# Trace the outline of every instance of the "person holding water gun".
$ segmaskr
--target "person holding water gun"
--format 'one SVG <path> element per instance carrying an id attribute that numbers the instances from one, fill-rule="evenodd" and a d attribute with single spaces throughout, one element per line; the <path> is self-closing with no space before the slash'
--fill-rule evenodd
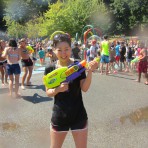
<path id="1" fill-rule="evenodd" d="M 64 82 L 62 83 L 58 86 L 54 88 L 47 88 L 46 86 L 46 94 L 50 97 L 54 97 L 54 103 L 52 115 L 51 119 L 50 132 L 50 139 L 51 141 L 50 146 L 51 148 L 56 147 L 62 147 L 62 145 L 67 134 L 69 130 L 71 130 L 75 143 L 76 147 L 81 147 L 86 148 L 87 146 L 88 123 L 88 119 L 86 111 L 83 102 L 82 92 L 80 91 L 86 92 L 89 88 L 91 83 L 92 75 L 92 71 L 93 71 L 97 68 L 98 64 L 99 63 L 95 61 L 91 61 L 89 64 L 87 71 L 87 75 L 86 76 L 85 71 L 82 72 L 80 76 L 73 80 L 69 82 Z M 77 61 L 73 61 L 70 57 L 71 57 L 72 48 L 71 50 L 71 41 L 70 37 L 66 34 L 58 34 L 54 36 L 53 41 L 53 45 L 55 53 L 58 59 L 55 68 L 59 68 L 66 67 L 70 65 L 75 63 Z M 44 74 L 46 75 L 54 69 L 50 67 L 46 69 Z"/>
<path id="2" fill-rule="evenodd" d="M 33 63 L 31 57 L 30 59 L 30 54 L 28 49 L 26 48 L 27 46 L 27 40 L 24 38 L 23 38 L 19 40 L 19 49 L 21 52 L 21 62 L 23 73 L 24 71 L 22 78 L 21 88 L 22 90 L 26 89 L 25 84 L 25 80 L 26 82 L 26 86 L 30 86 L 31 84 L 30 80 L 31 80 L 33 68 Z"/>

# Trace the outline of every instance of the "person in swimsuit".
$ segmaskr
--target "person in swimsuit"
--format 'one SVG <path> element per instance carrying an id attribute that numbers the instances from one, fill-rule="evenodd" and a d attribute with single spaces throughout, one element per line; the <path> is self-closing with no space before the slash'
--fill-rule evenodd
<path id="1" fill-rule="evenodd" d="M 32 75 L 33 67 L 33 63 L 30 57 L 30 55 L 27 49 L 26 50 L 26 45 L 27 43 L 25 39 L 24 38 L 19 41 L 20 46 L 19 48 L 21 52 L 21 60 L 22 68 L 24 73 L 22 77 L 22 81 L 21 88 L 24 89 L 25 89 L 25 84 L 24 84 L 27 76 L 26 86 L 29 86 L 31 84 L 30 80 Z M 28 73 L 29 71 L 29 75 Z"/>
<path id="2" fill-rule="evenodd" d="M 89 88 L 91 83 L 92 75 L 92 71 L 97 68 L 98 64 L 96 61 L 91 61 L 89 64 L 87 75 L 86 76 L 85 71 L 77 78 L 75 80 L 71 81 L 68 83 L 64 82 L 59 86 L 55 88 L 51 89 L 46 88 L 46 94 L 50 97 L 54 97 L 54 103 L 51 121 L 50 130 L 50 138 L 51 142 L 50 144 L 50 148 L 61 148 L 65 138 L 69 130 L 71 130 L 75 143 L 76 147 L 81 147 L 86 148 L 87 146 L 88 123 L 88 119 L 86 111 L 83 102 L 82 92 L 80 91 L 86 92 Z M 75 60 L 74 62 L 71 58 L 70 59 L 72 50 L 71 47 L 71 41 L 70 37 L 66 34 L 59 34 L 54 37 L 53 41 L 53 45 L 55 53 L 58 59 L 57 61 L 56 68 L 57 68 L 70 65 L 70 64 L 74 64 Z M 45 75 L 50 72 L 51 67 L 47 68 L 49 69 L 45 69 Z"/>
<path id="3" fill-rule="evenodd" d="M 6 45 L 4 40 L 0 40 L 0 67 L 1 77 L 2 85 L 5 86 L 3 85 L 8 84 L 7 80 L 8 76 L 6 72 L 7 59 L 2 57 L 2 54 Z M 5 83 L 4 81 L 5 78 Z"/>
<path id="4" fill-rule="evenodd" d="M 13 87 L 13 83 L 15 80 L 15 87 L 14 92 L 15 90 L 15 96 L 16 98 L 20 97 L 20 94 L 18 93 L 19 87 L 19 79 L 21 71 L 19 63 L 20 57 L 20 51 L 17 47 L 17 44 L 15 40 L 14 39 L 10 39 L 8 44 L 9 44 L 7 48 L 5 48 L 3 53 L 2 56 L 3 58 L 7 58 L 7 61 L 6 70 L 10 80 L 9 81 L 9 90 L 10 94 L 8 94 L 12 97 Z M 14 77 L 15 75 L 15 79 Z"/>

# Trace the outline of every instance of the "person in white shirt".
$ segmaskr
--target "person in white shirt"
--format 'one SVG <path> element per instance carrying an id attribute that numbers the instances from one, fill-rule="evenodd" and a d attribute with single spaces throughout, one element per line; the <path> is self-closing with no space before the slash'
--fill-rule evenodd
<path id="1" fill-rule="evenodd" d="M 92 40 L 92 44 L 90 48 L 90 54 L 89 58 L 90 56 L 90 61 L 92 61 L 96 56 L 97 58 L 97 52 L 98 48 L 96 40 Z"/>

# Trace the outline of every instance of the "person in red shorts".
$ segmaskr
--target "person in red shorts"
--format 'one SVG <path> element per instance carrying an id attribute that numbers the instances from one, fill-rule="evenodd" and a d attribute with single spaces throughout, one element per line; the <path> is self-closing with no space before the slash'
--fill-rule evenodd
<path id="1" fill-rule="evenodd" d="M 146 78 L 145 84 L 148 85 L 148 76 L 147 72 L 148 62 L 147 51 L 145 47 L 144 49 L 144 45 L 140 52 L 140 56 L 141 56 L 139 60 L 138 67 L 138 80 L 136 81 L 140 82 L 141 77 L 141 73 L 144 73 L 145 74 L 145 78 Z"/>

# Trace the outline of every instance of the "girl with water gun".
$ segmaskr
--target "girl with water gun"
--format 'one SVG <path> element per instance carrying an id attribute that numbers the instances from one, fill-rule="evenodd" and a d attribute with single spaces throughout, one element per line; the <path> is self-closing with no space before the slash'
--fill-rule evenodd
<path id="1" fill-rule="evenodd" d="M 92 71 L 95 70 L 99 63 L 95 61 L 91 61 L 89 64 L 87 75 L 86 75 L 85 71 L 82 72 L 80 76 L 73 80 L 69 82 L 65 82 L 60 84 L 59 86 L 54 88 L 50 88 L 46 87 L 46 94 L 50 97 L 54 97 L 54 103 L 51 121 L 50 132 L 51 147 L 62 147 L 62 145 L 67 134 L 70 129 L 74 138 L 76 147 L 87 147 L 88 122 L 88 119 L 86 111 L 83 102 L 82 92 L 80 91 L 86 92 L 89 88 L 91 83 L 92 75 Z M 69 36 L 65 34 L 59 34 L 54 36 L 53 41 L 53 45 L 55 53 L 58 59 L 55 67 L 58 68 L 63 68 L 75 63 L 70 57 L 71 57 L 71 40 Z M 47 69 L 49 70 L 45 70 L 45 75 L 49 73 L 52 68 Z"/>

